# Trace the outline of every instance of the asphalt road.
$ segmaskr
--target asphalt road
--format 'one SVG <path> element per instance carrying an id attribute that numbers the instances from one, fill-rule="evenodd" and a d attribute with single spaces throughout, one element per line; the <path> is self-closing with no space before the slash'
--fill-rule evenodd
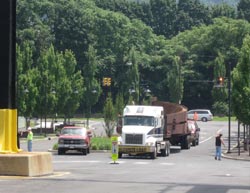
<path id="1" fill-rule="evenodd" d="M 225 159 L 218 161 L 214 160 L 214 137 L 218 129 L 222 129 L 226 141 L 228 122 L 211 122 L 205 123 L 199 122 L 201 129 L 200 145 L 187 150 L 183 150 L 179 153 L 172 154 L 168 157 L 159 157 L 154 160 L 144 157 L 130 157 L 128 156 L 118 160 L 118 164 L 113 164 L 111 160 L 110 153 L 96 153 L 92 152 L 86 156 L 78 154 L 63 155 L 59 157 L 55 152 L 53 155 L 54 174 L 50 176 L 36 177 L 0 177 L 0 193 L 12 192 L 13 193 L 38 193 L 51 192 L 70 193 L 68 192 L 80 193 L 84 192 L 89 193 L 181 193 L 241 193 L 250 193 L 250 163 L 248 162 Z M 51 140 L 34 141 L 34 151 L 47 151 L 57 139 Z M 237 133 L 237 124 L 232 122 L 232 136 Z M 20 143 L 24 150 L 27 143 Z"/>

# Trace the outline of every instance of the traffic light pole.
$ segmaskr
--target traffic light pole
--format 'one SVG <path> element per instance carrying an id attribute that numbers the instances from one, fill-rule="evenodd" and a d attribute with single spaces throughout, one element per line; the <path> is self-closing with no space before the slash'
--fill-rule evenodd
<path id="1" fill-rule="evenodd" d="M 231 149 L 231 64 L 229 61 L 228 77 L 228 151 L 226 152 L 230 153 Z"/>

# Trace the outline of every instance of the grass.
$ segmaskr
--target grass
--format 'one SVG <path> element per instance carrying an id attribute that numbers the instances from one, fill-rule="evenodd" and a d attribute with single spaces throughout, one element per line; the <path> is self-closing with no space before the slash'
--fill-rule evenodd
<path id="1" fill-rule="evenodd" d="M 228 121 L 228 117 L 226 116 L 221 117 L 217 116 L 214 116 L 213 119 L 213 121 Z M 231 121 L 237 121 L 236 118 L 237 117 L 231 117 Z"/>
<path id="2" fill-rule="evenodd" d="M 107 137 L 93 137 L 91 140 L 91 149 L 94 150 L 110 150 L 111 148 L 111 139 Z"/>

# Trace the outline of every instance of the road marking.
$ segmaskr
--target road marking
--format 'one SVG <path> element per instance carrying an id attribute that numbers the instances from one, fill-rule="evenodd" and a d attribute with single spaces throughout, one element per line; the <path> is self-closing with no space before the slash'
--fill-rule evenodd
<path id="1" fill-rule="evenodd" d="M 148 162 L 134 162 L 133 164 L 142 165 L 146 165 L 150 163 Z"/>
<path id="2" fill-rule="evenodd" d="M 171 166 L 176 164 L 174 163 L 159 163 L 162 165 L 166 165 Z"/>
<path id="3" fill-rule="evenodd" d="M 119 164 L 127 163 L 124 161 L 118 161 L 120 160 L 116 161 L 115 163 Z M 113 161 L 109 161 L 111 162 L 107 162 L 110 164 L 114 163 Z"/>
<path id="4" fill-rule="evenodd" d="M 79 161 L 75 160 L 74 162 L 74 160 L 70 161 L 71 160 L 67 160 L 63 161 L 53 161 L 53 163 L 86 163 L 84 164 L 90 163 L 88 164 L 94 163 L 98 164 L 99 163 L 104 163 L 103 161 L 89 160 L 83 160 Z M 115 163 L 120 164 L 129 164 L 129 163 L 137 165 L 143 165 L 152 164 L 152 162 L 134 161 L 136 162 L 132 161 L 133 162 L 127 161 L 119 160 Z M 164 165 L 166 165 L 171 166 L 176 164 L 174 163 L 166 163 L 164 162 L 159 164 Z M 108 162 L 109 164 L 114 162 Z"/>
<path id="5" fill-rule="evenodd" d="M 210 137 L 204 140 L 199 142 L 201 144 L 211 139 L 212 138 L 214 137 L 212 136 L 210 136 Z"/>
<path id="6" fill-rule="evenodd" d="M 53 163 L 99 163 L 102 161 L 92 160 L 88 160 L 74 161 L 70 160 L 72 161 L 53 161 Z"/>
<path id="7" fill-rule="evenodd" d="M 51 178 L 58 177 L 62 177 L 62 176 L 70 174 L 70 172 L 53 172 L 53 174 L 46 176 L 42 176 L 42 178 L 49 178 L 47 177 Z"/>

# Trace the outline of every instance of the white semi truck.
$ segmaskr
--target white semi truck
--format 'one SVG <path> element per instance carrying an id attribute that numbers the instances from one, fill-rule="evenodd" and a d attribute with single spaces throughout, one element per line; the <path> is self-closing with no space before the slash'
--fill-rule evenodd
<path id="1" fill-rule="evenodd" d="M 163 135 L 164 125 L 164 111 L 163 107 L 159 106 L 141 106 L 131 105 L 124 108 L 122 124 L 122 130 L 121 135 L 118 139 L 119 153 L 119 158 L 121 158 L 123 153 L 124 154 L 136 155 L 141 154 L 148 154 L 153 159 L 157 158 L 157 154 L 161 154 L 163 156 L 168 156 L 170 152 L 170 145 L 168 141 L 164 141 Z"/>
<path id="2" fill-rule="evenodd" d="M 170 154 L 170 146 L 180 145 L 182 149 L 190 149 L 190 143 L 189 139 L 190 133 L 187 126 L 187 110 L 184 106 L 166 102 L 154 101 L 151 106 L 133 105 L 129 105 L 124 108 L 123 115 L 118 123 L 117 131 L 120 135 L 118 139 L 119 153 L 119 158 L 121 158 L 123 154 L 136 155 L 149 155 L 153 160 L 158 156 L 156 155 L 167 156 Z"/>

